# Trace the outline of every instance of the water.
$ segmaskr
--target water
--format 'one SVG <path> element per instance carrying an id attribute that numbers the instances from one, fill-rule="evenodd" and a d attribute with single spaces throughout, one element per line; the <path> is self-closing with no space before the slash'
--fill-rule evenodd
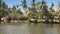
<path id="1" fill-rule="evenodd" d="M 7 24 L 0 24 L 0 34 L 60 34 L 60 25 L 58 24 L 39 24 L 41 23 L 37 24 L 30 24 L 25 23 L 17 25 L 15 24 L 16 25 L 9 24 L 5 25 Z"/>

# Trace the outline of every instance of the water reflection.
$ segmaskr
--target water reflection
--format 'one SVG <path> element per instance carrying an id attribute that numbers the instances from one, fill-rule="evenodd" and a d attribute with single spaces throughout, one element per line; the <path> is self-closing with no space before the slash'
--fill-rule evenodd
<path id="1" fill-rule="evenodd" d="M 23 23 L 25 24 L 15 25 L 7 25 L 1 24 L 0 27 L 0 32 L 3 34 L 60 34 L 60 25 L 58 24 L 40 24 L 42 23 L 36 24 L 27 24 Z"/>

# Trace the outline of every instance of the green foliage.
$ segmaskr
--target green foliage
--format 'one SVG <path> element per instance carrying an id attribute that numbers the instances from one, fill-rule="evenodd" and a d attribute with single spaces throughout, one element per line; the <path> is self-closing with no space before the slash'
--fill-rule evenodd
<path id="1" fill-rule="evenodd" d="M 41 18 L 45 17 L 44 16 L 48 17 L 49 16 L 49 12 L 48 7 L 45 1 L 43 0 L 42 0 L 40 4 L 40 8 Z"/>
<path id="2" fill-rule="evenodd" d="M 8 15 L 9 13 L 10 12 L 6 9 L 4 9 L 0 8 L 0 17 L 3 17 Z"/>
<path id="3" fill-rule="evenodd" d="M 8 7 L 5 2 L 4 2 L 1 0 L 0 1 L 0 19 L 3 17 L 7 16 L 9 13 L 8 9 L 6 8 Z"/>
<path id="4" fill-rule="evenodd" d="M 23 14 L 19 8 L 16 13 Z"/>
<path id="5" fill-rule="evenodd" d="M 16 10 L 16 6 L 13 5 L 13 6 L 12 10 Z"/>
<path id="6" fill-rule="evenodd" d="M 50 16 L 53 16 L 53 13 L 56 11 L 53 9 L 54 5 L 55 4 L 51 3 L 50 12 L 49 11 Z"/>
<path id="7" fill-rule="evenodd" d="M 16 18 L 20 17 L 18 15 L 20 14 L 11 13 L 10 12 L 9 17 L 13 19 Z"/>
<path id="8" fill-rule="evenodd" d="M 3 17 L 7 16 L 13 19 L 17 18 L 16 19 L 26 18 L 30 18 L 39 19 L 39 17 L 43 18 L 45 16 L 51 18 L 51 19 L 54 18 L 53 13 L 56 11 L 53 9 L 54 5 L 55 4 L 51 3 L 51 6 L 48 11 L 48 8 L 47 3 L 43 0 L 40 2 L 36 2 L 36 0 L 32 0 L 31 4 L 31 8 L 29 4 L 28 6 L 26 1 L 28 0 L 23 0 L 22 5 L 23 9 L 26 11 L 29 11 L 29 14 L 28 15 L 29 17 L 26 17 L 22 14 L 25 14 L 20 10 L 22 9 L 18 7 L 20 6 L 18 5 L 15 6 L 14 4 L 12 8 L 8 8 L 8 5 L 4 2 L 1 0 L 0 1 L 0 17 L 1 17 L 5 16 Z M 60 5 L 59 3 L 59 7 L 60 9 Z M 28 13 L 28 12 L 27 12 L 27 13 Z"/>

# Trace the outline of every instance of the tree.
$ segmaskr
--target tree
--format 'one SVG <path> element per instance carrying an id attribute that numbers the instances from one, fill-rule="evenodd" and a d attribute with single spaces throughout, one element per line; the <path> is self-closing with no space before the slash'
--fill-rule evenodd
<path id="1" fill-rule="evenodd" d="M 48 6 L 47 7 L 46 2 L 43 0 L 42 0 L 41 4 L 41 8 L 40 6 L 41 10 L 40 10 L 42 18 L 45 16 L 46 17 L 48 17 L 49 13 L 48 8 L 47 10 Z"/>
<path id="2" fill-rule="evenodd" d="M 58 6 L 57 11 L 60 12 L 60 3 L 58 3 Z M 58 16 L 59 22 L 60 24 L 60 14 L 56 15 Z"/>
<path id="3" fill-rule="evenodd" d="M 35 0 L 32 0 L 32 8 L 35 8 Z"/>
<path id="4" fill-rule="evenodd" d="M 23 0 L 22 5 L 25 10 L 27 7 L 26 0 Z"/>
<path id="5" fill-rule="evenodd" d="M 4 1 L 2 5 L 4 9 L 5 7 L 6 9 L 6 3 Z"/>
<path id="6" fill-rule="evenodd" d="M 13 5 L 13 8 L 11 9 L 16 10 L 16 6 Z"/>
<path id="7" fill-rule="evenodd" d="M 7 17 L 5 16 L 9 15 L 9 11 L 6 9 L 0 9 L 0 21 L 2 17 Z"/>
<path id="8" fill-rule="evenodd" d="M 13 4 L 12 13 L 16 13 L 17 11 L 16 10 L 16 6 L 14 5 Z"/>
<path id="9" fill-rule="evenodd" d="M 0 0 L 0 8 L 2 5 L 2 0 Z"/>
<path id="10" fill-rule="evenodd" d="M 30 12 L 33 17 L 36 16 L 37 12 L 36 7 L 35 0 L 32 0 L 30 10 Z"/>
<path id="11" fill-rule="evenodd" d="M 38 16 L 41 17 L 41 10 L 40 12 L 41 8 L 41 2 L 36 2 L 35 6 L 36 4 L 36 9 L 38 13 Z"/>
<path id="12" fill-rule="evenodd" d="M 7 10 L 8 7 L 5 2 L 4 2 L 1 0 L 0 1 L 0 21 L 2 17 L 6 17 L 9 13 L 8 8 Z"/>
<path id="13" fill-rule="evenodd" d="M 23 12 L 24 10 L 26 14 L 28 10 L 28 8 L 26 0 L 23 0 L 22 2 Z"/>
<path id="14" fill-rule="evenodd" d="M 50 14 L 52 17 L 54 12 L 56 11 L 53 9 L 54 5 L 55 4 L 51 3 L 51 7 L 49 8 L 50 10 Z"/>
<path id="15" fill-rule="evenodd" d="M 49 13 L 49 17 L 51 20 L 52 23 L 54 18 L 54 17 L 53 13 L 54 15 L 55 10 L 53 9 L 54 5 L 55 4 L 51 3 L 51 7 L 48 9 L 50 9 Z"/>

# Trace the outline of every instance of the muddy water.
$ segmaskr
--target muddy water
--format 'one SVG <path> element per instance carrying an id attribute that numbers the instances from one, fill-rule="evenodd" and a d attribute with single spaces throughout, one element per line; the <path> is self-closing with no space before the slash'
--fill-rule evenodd
<path id="1" fill-rule="evenodd" d="M 60 25 L 58 24 L 40 24 L 42 23 L 36 24 L 31 24 L 33 23 L 30 24 L 25 23 L 17 25 L 15 24 L 16 25 L 8 24 L 0 24 L 0 34 L 60 34 Z"/>

